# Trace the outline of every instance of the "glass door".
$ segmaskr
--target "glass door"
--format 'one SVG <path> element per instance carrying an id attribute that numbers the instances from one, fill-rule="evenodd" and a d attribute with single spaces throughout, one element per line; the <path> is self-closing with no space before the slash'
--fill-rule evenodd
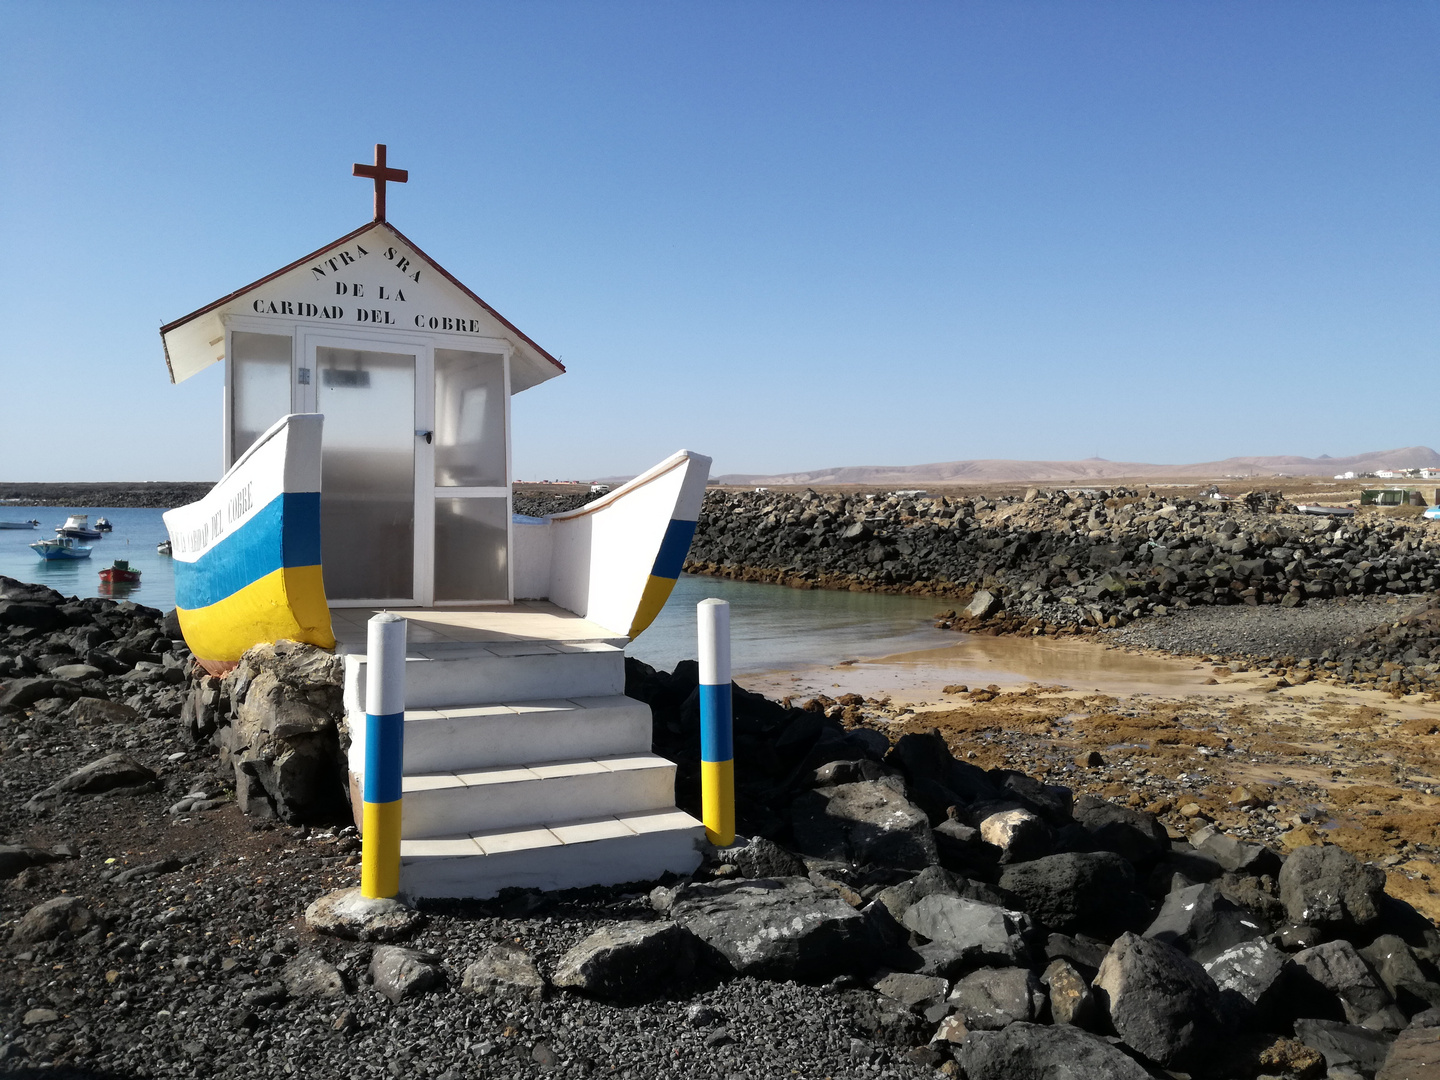
<path id="1" fill-rule="evenodd" d="M 325 589 L 330 600 L 416 603 L 417 351 L 379 351 L 336 343 L 315 345 L 313 369 L 315 411 L 324 414 L 321 495 L 321 543 Z"/>
<path id="2" fill-rule="evenodd" d="M 434 353 L 433 492 L 433 604 L 507 602 L 510 598 L 509 536 L 511 520 L 508 449 L 508 366 L 504 354 L 435 348 Z"/>

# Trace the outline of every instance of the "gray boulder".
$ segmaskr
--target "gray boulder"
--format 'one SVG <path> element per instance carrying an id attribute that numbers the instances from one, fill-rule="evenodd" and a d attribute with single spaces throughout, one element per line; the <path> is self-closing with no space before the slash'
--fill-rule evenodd
<path id="1" fill-rule="evenodd" d="M 1357 951 L 1385 985 L 1401 1008 L 1411 1014 L 1440 1005 L 1440 986 L 1434 979 L 1434 971 L 1423 965 L 1406 942 L 1395 934 L 1380 935 L 1368 946 Z"/>
<path id="2" fill-rule="evenodd" d="M 944 978 L 904 972 L 889 972 L 872 982 L 872 989 L 897 1001 L 913 1011 L 923 1013 L 928 1009 L 943 1002 L 949 993 L 950 983 Z"/>
<path id="3" fill-rule="evenodd" d="M 314 931 L 352 940 L 390 942 L 401 939 L 419 928 L 425 921 L 424 915 L 394 898 L 366 898 L 358 887 L 324 893 L 307 907 L 305 917 L 308 927 Z"/>
<path id="4" fill-rule="evenodd" d="M 1143 935 L 1171 944 L 1202 964 L 1240 942 L 1263 936 L 1269 929 L 1257 917 L 1227 901 L 1213 884 L 1200 884 L 1172 891 L 1167 896 L 1158 915 Z"/>
<path id="5" fill-rule="evenodd" d="M 547 987 L 532 957 L 521 947 L 506 942 L 489 946 L 481 956 L 466 968 L 462 981 L 462 989 L 502 1001 L 539 1001 L 545 996 Z"/>
<path id="6" fill-rule="evenodd" d="M 771 841 L 761 837 L 755 837 L 724 850 L 720 857 L 726 862 L 735 866 L 740 876 L 747 878 L 769 878 L 799 876 L 806 876 L 807 871 L 803 860 Z"/>
<path id="7" fill-rule="evenodd" d="M 1294 970 L 1290 957 L 1267 941 L 1260 939 L 1235 944 L 1202 964 L 1219 990 L 1225 1014 L 1236 1023 L 1257 1023 L 1273 1029 L 1282 1025 Z"/>
<path id="8" fill-rule="evenodd" d="M 33 797 L 32 802 L 63 798 L 67 795 L 103 793 L 120 789 L 132 789 L 155 783 L 156 773 L 123 753 L 112 753 L 78 769 L 43 790 Z"/>
<path id="9" fill-rule="evenodd" d="M 736 974 L 763 978 L 824 981 L 845 973 L 864 974 L 873 968 L 877 942 L 870 920 L 831 890 L 819 887 L 804 879 L 784 878 L 772 880 L 745 880 L 690 884 L 671 890 L 657 889 L 651 900 L 708 947 L 711 956 Z"/>
<path id="10" fill-rule="evenodd" d="M 86 697 L 78 699 L 66 711 L 64 717 L 67 722 L 80 726 L 99 726 L 113 724 L 134 724 L 144 719 L 136 709 L 122 703 L 103 699 Z"/>
<path id="11" fill-rule="evenodd" d="M 1324 1057 L 1326 1066 L 1332 1073 L 1349 1065 L 1366 1075 L 1373 1075 L 1384 1063 L 1395 1040 L 1396 1035 L 1354 1025 L 1320 1019 L 1298 1019 L 1294 1025 L 1295 1038 Z"/>
<path id="12" fill-rule="evenodd" d="M 1226 871 L 1258 876 L 1276 874 L 1281 868 L 1281 860 L 1277 854 L 1261 844 L 1239 840 L 1220 831 L 1213 826 L 1206 826 L 1189 837 L 1190 844 L 1197 850 L 1213 859 Z"/>
<path id="13" fill-rule="evenodd" d="M 1054 855 L 1007 867 L 1000 878 L 999 887 L 1018 897 L 1024 910 L 1050 929 L 1065 934 L 1085 933 L 1109 940 L 1125 930 L 1142 928 L 1149 923 L 1150 904 L 1135 891 L 1135 874 L 1129 862 L 1113 852 L 1074 852 Z"/>
<path id="14" fill-rule="evenodd" d="M 52 668 L 47 672 L 51 677 L 61 680 L 80 682 L 92 679 L 103 678 L 105 673 L 101 669 L 85 663 L 63 664 Z"/>
<path id="15" fill-rule="evenodd" d="M 999 1030 L 1013 1023 L 1039 1021 L 1044 1010 L 1047 995 L 1033 972 L 1023 968 L 985 968 L 970 973 L 956 983 L 946 1002 L 962 1017 L 969 1030 Z"/>
<path id="16" fill-rule="evenodd" d="M 884 889 L 875 897 L 895 919 L 902 920 L 908 908 L 925 896 L 936 894 L 961 896 L 966 883 L 940 866 L 931 866 L 909 879 Z"/>
<path id="17" fill-rule="evenodd" d="M 927 781 L 954 795 L 959 804 L 998 799 L 1001 793 L 984 770 L 953 758 L 943 737 L 937 729 L 922 733 L 909 733 L 897 740 L 886 758 L 886 762 L 902 770 L 911 783 Z"/>
<path id="18" fill-rule="evenodd" d="M 1433 1029 L 1410 1028 L 1397 1036 L 1374 1080 L 1440 1080 L 1440 1038 Z"/>
<path id="19" fill-rule="evenodd" d="M 903 926 L 942 947 L 950 958 L 949 969 L 974 967 L 983 964 L 1013 964 L 1022 962 L 1026 951 L 1014 918 L 1002 908 L 941 893 L 933 893 L 921 898 L 908 908 L 900 921 Z"/>
<path id="20" fill-rule="evenodd" d="M 443 986 L 445 980 L 438 955 L 393 945 L 381 944 L 375 947 L 369 967 L 369 972 L 376 990 L 393 1004 Z"/>
<path id="21" fill-rule="evenodd" d="M 0 880 L 13 877 L 29 867 L 57 861 L 66 856 L 36 847 L 21 845 L 0 845 Z"/>
<path id="22" fill-rule="evenodd" d="M 657 996 L 693 972 L 696 955 L 696 940 L 689 930 L 674 922 L 616 924 L 594 932 L 565 953 L 551 978 L 556 986 L 594 997 L 618 1001 L 633 1001 Z"/>
<path id="23" fill-rule="evenodd" d="M 316 647 L 287 640 L 253 647 L 244 654 L 238 667 L 224 680 L 234 709 L 230 724 L 216 732 L 223 762 L 235 767 L 237 795 L 245 813 L 272 812 L 288 823 L 323 820 L 349 814 L 346 771 L 341 741 L 343 721 L 343 659 Z M 250 797 L 253 779 L 264 793 L 259 802 Z"/>
<path id="24" fill-rule="evenodd" d="M 885 778 L 808 791 L 795 800 L 791 812 L 793 832 L 798 850 L 806 855 L 863 865 L 871 864 L 920 869 L 939 860 L 928 816 L 906 798 L 903 783 L 897 778 Z"/>
<path id="25" fill-rule="evenodd" d="M 965 610 L 965 616 L 971 619 L 982 620 L 988 618 L 1001 608 L 1001 600 L 989 591 L 982 589 L 974 594 L 970 603 Z"/>
<path id="26" fill-rule="evenodd" d="M 1352 944 L 1343 940 L 1335 940 L 1297 953 L 1294 957 L 1295 965 L 1326 991 L 1335 996 L 1342 1005 L 1345 1019 L 1352 1024 L 1361 1024 L 1376 1013 L 1394 1004 L 1389 992 L 1364 961 Z"/>
<path id="27" fill-rule="evenodd" d="M 94 920 L 94 914 L 79 897 L 66 895 L 57 897 L 30 908 L 18 923 L 12 935 L 12 941 L 17 944 L 32 944 L 51 940 L 63 932 L 78 933 L 89 927 Z"/>
<path id="28" fill-rule="evenodd" d="M 1099 1037 L 1069 1025 L 1043 1026 L 1023 1022 L 1013 1024 L 1000 1031 L 970 1033 L 955 1055 L 968 1080 L 1150 1080 L 1150 1074 L 1134 1060 Z"/>
<path id="29" fill-rule="evenodd" d="M 1007 862 L 1025 861 L 1050 854 L 1054 848 L 1054 838 L 1048 825 L 1036 814 L 1021 807 L 989 814 L 980 821 L 978 826 L 981 840 L 1001 850 L 1003 860 Z"/>
<path id="30" fill-rule="evenodd" d="M 290 996 L 298 998 L 342 998 L 348 991 L 348 985 L 344 976 L 337 968 L 317 953 L 307 951 L 299 954 L 288 961 L 281 970 L 281 979 Z"/>
<path id="31" fill-rule="evenodd" d="M 56 680 L 42 677 L 25 677 L 10 680 L 0 685 L 0 709 L 7 708 L 21 709 L 26 708 L 45 698 L 50 697 L 55 693 Z"/>
<path id="32" fill-rule="evenodd" d="M 1155 815 L 1133 809 L 1093 795 L 1083 795 L 1075 802 L 1073 816 L 1090 834 L 1097 847 L 1120 855 L 1135 864 L 1148 864 L 1161 858 L 1169 849 L 1168 834 Z"/>
<path id="33" fill-rule="evenodd" d="M 1092 1027 L 1097 1021 L 1097 1008 L 1089 984 L 1081 972 L 1069 961 L 1063 958 L 1050 961 L 1040 980 L 1048 988 L 1052 1020 L 1058 1024 L 1069 1024 L 1081 1027 Z"/>
<path id="34" fill-rule="evenodd" d="M 1292 920 L 1339 932 L 1349 929 L 1368 927 L 1379 920 L 1384 892 L 1384 875 L 1379 869 L 1360 864 L 1352 855 L 1334 845 L 1300 847 L 1287 858 L 1278 878 L 1280 898 Z"/>
<path id="35" fill-rule="evenodd" d="M 1147 1058 L 1166 1067 L 1189 1068 L 1211 1054 L 1222 1031 L 1219 993 L 1213 981 L 1200 965 L 1170 945 L 1126 932 L 1113 943 L 1092 985 L 1098 1002 L 1122 1040 Z"/>

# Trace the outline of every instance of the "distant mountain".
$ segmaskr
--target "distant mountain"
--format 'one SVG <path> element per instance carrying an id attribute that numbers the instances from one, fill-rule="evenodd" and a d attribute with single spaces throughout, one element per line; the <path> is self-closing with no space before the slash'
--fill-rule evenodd
<path id="1" fill-rule="evenodd" d="M 712 478 L 712 482 L 730 485 L 838 485 L 843 484 L 917 486 L 928 484 L 1004 483 L 1036 482 L 1069 483 L 1128 478 L 1190 477 L 1214 479 L 1230 476 L 1314 475 L 1326 477 L 1349 471 L 1366 472 L 1389 469 L 1440 467 L 1440 454 L 1428 447 L 1413 447 L 1341 457 L 1306 458 L 1298 456 L 1234 457 L 1219 461 L 1194 464 L 1156 464 L 1110 461 L 1096 457 L 1080 461 L 1028 461 L 988 459 L 905 466 L 852 466 L 776 475 L 730 474 Z"/>

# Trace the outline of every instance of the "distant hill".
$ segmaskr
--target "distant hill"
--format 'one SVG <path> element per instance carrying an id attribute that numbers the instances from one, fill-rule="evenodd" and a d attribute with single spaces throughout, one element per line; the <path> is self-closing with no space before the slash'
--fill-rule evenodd
<path id="1" fill-rule="evenodd" d="M 1428 447 L 1410 447 L 1337 458 L 1326 456 L 1311 458 L 1296 456 L 1234 457 L 1219 461 L 1191 464 L 1156 464 L 1108 461 L 1097 457 L 1080 461 L 1030 461 L 987 459 L 904 466 L 851 466 L 775 475 L 731 474 L 711 478 L 713 482 L 730 485 L 837 485 L 842 484 L 916 486 L 931 484 L 998 483 L 1040 482 L 1074 483 L 1126 478 L 1194 477 L 1210 479 L 1231 476 L 1329 476 L 1350 471 L 1359 472 L 1440 466 L 1440 454 Z"/>

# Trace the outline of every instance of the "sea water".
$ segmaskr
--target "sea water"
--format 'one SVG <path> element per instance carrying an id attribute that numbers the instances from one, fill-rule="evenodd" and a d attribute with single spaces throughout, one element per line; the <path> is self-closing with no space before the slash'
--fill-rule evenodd
<path id="1" fill-rule="evenodd" d="M 0 503 L 0 521 L 40 520 L 39 527 L 26 530 L 0 529 L 0 575 L 48 586 L 67 596 L 89 597 L 100 596 L 125 599 L 163 610 L 175 607 L 172 559 L 157 553 L 157 545 L 168 537 L 162 518 L 163 510 L 145 508 L 73 507 L 31 507 Z M 94 549 L 87 560 L 43 560 L 28 545 L 38 540 L 54 538 L 56 529 L 72 514 L 87 514 L 92 528 L 99 517 L 106 517 L 114 528 L 99 539 L 77 541 Z M 128 560 L 132 568 L 142 571 L 139 584 L 108 584 L 101 581 L 98 573 L 118 559 Z"/>
<path id="2" fill-rule="evenodd" d="M 743 673 L 813 665 L 940 647 L 955 642 L 955 635 L 932 628 L 932 615 L 947 604 L 941 600 L 880 594 L 791 589 L 787 587 L 682 575 L 668 602 L 653 624 L 626 649 L 627 653 L 661 670 L 672 670 L 678 661 L 696 657 L 696 603 L 713 596 L 731 604 L 732 671 Z M 70 597 L 108 596 L 166 610 L 174 607 L 173 559 L 157 554 L 157 544 L 167 537 L 160 509 L 89 507 L 28 507 L 0 503 L 0 521 L 40 520 L 40 527 L 28 530 L 0 530 L 0 575 L 46 585 Z M 88 514 L 91 525 L 103 515 L 115 529 L 88 543 L 94 549 L 90 559 L 44 561 L 27 545 L 55 535 L 54 529 L 73 513 Z M 142 572 L 139 585 L 105 584 L 98 573 L 119 557 Z"/>

